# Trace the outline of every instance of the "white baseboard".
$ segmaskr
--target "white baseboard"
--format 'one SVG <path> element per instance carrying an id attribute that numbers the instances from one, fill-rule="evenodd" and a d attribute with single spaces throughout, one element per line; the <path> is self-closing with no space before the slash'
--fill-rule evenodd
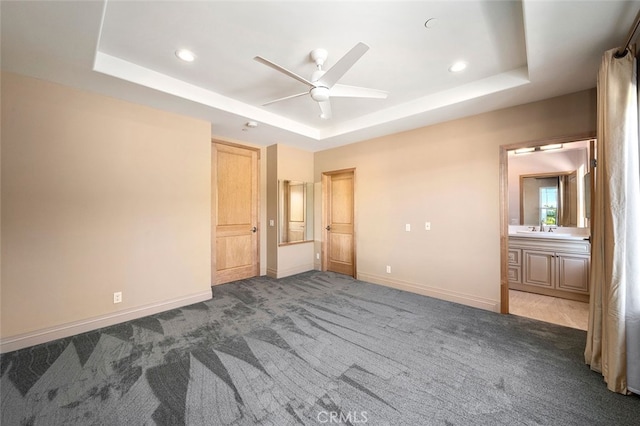
<path id="1" fill-rule="evenodd" d="M 308 264 L 302 265 L 286 269 L 280 269 L 276 272 L 277 274 L 277 278 L 282 278 L 313 270 L 314 270 L 314 266 L 313 262 Z"/>
<path id="2" fill-rule="evenodd" d="M 4 353 L 98 329 L 176 308 L 208 300 L 212 297 L 211 291 L 204 291 L 189 296 L 125 310 L 88 319 L 56 326 L 2 339 L 0 339 L 0 353 Z M 358 279 L 364 281 L 453 302 L 499 313 L 499 302 L 470 295 L 398 280 L 392 280 L 378 275 L 359 272 Z M 267 270 L 267 275 L 274 278 L 280 278 L 313 270 L 315 265 L 311 264 L 282 271 Z"/>
<path id="3" fill-rule="evenodd" d="M 267 268 L 266 273 L 267 276 L 271 278 L 277 279 L 277 270 L 272 268 Z"/>
<path id="4" fill-rule="evenodd" d="M 129 309 L 92 318 L 64 324 L 23 334 L 2 339 L 0 339 L 0 353 L 4 353 L 78 334 L 109 326 L 165 311 L 212 299 L 212 292 L 208 290 L 191 295 L 166 301 Z"/>
<path id="5" fill-rule="evenodd" d="M 378 275 L 358 272 L 358 280 L 386 286 L 406 291 L 431 297 L 457 303 L 494 312 L 500 312 L 500 302 L 493 300 L 479 297 L 463 293 L 421 285 L 414 283 L 398 280 L 394 280 Z"/>

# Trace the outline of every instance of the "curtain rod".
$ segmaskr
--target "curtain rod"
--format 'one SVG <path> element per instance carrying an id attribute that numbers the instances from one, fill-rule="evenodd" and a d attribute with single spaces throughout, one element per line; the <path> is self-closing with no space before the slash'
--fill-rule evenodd
<path id="1" fill-rule="evenodd" d="M 617 58 L 624 57 L 631 42 L 640 24 L 640 9 L 636 16 L 634 23 L 630 29 L 625 43 L 622 48 L 617 51 L 615 55 Z"/>

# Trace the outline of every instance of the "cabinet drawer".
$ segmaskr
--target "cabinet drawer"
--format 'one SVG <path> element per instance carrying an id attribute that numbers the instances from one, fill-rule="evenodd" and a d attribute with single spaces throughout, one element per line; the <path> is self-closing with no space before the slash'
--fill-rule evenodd
<path id="1" fill-rule="evenodd" d="M 508 251 L 508 261 L 509 265 L 516 265 L 520 266 L 521 264 L 521 249 L 511 248 Z"/>
<path id="2" fill-rule="evenodd" d="M 511 283 L 516 283 L 518 284 L 522 282 L 521 277 L 521 267 L 519 266 L 511 266 L 511 264 L 508 268 L 508 282 Z"/>

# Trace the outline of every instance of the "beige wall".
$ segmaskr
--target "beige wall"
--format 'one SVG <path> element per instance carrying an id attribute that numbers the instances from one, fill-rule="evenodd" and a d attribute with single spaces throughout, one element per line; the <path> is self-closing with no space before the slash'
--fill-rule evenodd
<path id="1" fill-rule="evenodd" d="M 32 336 L 57 337 L 189 303 L 210 297 L 210 125 L 200 121 L 18 75 L 2 74 L 2 177 L 1 222 L 2 251 L 0 339 L 1 349 L 33 342 Z M 278 273 L 306 270 L 320 248 L 320 243 L 277 247 L 277 230 L 267 226 L 271 218 L 277 223 L 277 210 L 270 207 L 271 198 L 277 196 L 277 179 L 313 180 L 316 184 L 316 231 L 320 226 L 320 175 L 325 171 L 356 167 L 356 230 L 359 278 L 493 310 L 499 309 L 499 226 L 498 149 L 499 145 L 595 131 L 595 89 L 554 99 L 458 120 L 313 154 L 281 145 L 261 149 L 261 230 L 261 274 L 272 268 Z M 123 291 L 123 304 L 112 304 L 114 291 Z M 432 222 L 432 231 L 424 231 L 424 221 Z M 386 264 L 392 266 L 392 274 L 384 273 Z M 412 224 L 412 232 L 404 231 L 406 223 Z"/>
<path id="2" fill-rule="evenodd" d="M 544 101 L 492 112 L 315 153 L 315 182 L 320 182 L 322 172 L 355 167 L 356 237 L 358 278 L 495 311 L 499 310 L 500 270 L 500 227 L 499 146 L 513 143 L 595 131 L 595 89 Z M 431 222 L 431 231 L 425 231 L 426 221 Z M 385 272 L 386 265 L 391 266 L 391 275 Z M 405 232 L 405 224 L 410 224 L 411 232 Z"/>
<path id="3" fill-rule="evenodd" d="M 117 322 L 140 311 L 159 310 L 210 298 L 210 124 L 204 122 L 14 74 L 2 74 L 2 242 L 1 335 L 4 351 L 14 339 L 70 326 L 76 331 L 96 319 Z M 113 305 L 113 294 L 116 290 L 123 292 L 123 303 Z"/>
<path id="4" fill-rule="evenodd" d="M 277 147 L 278 155 L 278 179 L 283 180 L 285 179 L 306 182 L 312 182 L 314 178 L 314 172 L 313 167 L 314 163 L 314 154 L 310 152 L 283 145 L 278 143 Z"/>
<path id="5" fill-rule="evenodd" d="M 278 230 L 277 226 L 278 220 L 278 199 L 277 195 L 278 189 L 278 145 L 272 145 L 266 148 L 267 156 L 267 177 L 266 221 L 267 259 L 267 267 L 266 274 L 271 277 L 277 277 L 278 261 Z"/>

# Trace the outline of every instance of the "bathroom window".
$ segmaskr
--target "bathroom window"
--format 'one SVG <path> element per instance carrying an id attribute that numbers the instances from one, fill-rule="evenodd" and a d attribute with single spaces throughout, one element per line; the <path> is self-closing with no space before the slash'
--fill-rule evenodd
<path id="1" fill-rule="evenodd" d="M 554 186 L 555 187 L 543 187 L 539 188 L 540 204 L 539 202 L 540 210 L 540 222 L 549 225 L 557 225 L 558 196 L 558 188 Z"/>

